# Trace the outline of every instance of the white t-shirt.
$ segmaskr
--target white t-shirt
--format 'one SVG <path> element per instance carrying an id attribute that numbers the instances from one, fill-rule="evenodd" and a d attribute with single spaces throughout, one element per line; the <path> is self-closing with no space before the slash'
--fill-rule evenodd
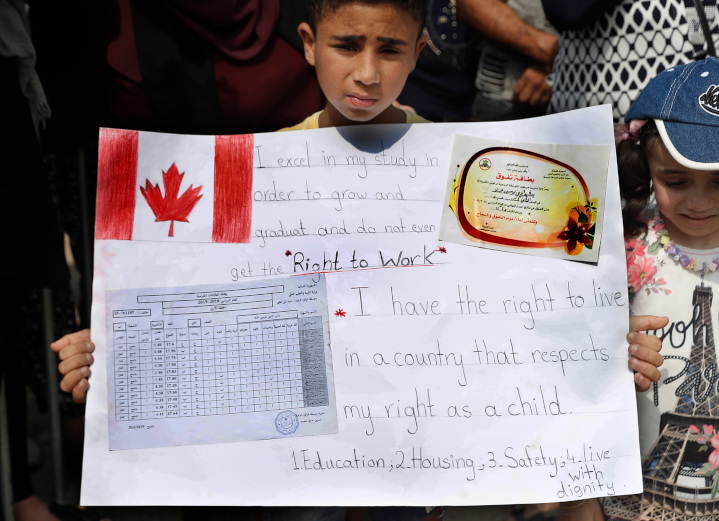
<path id="1" fill-rule="evenodd" d="M 645 489 L 641 498 L 615 498 L 604 501 L 607 518 L 636 519 L 639 512 L 652 519 L 683 519 L 677 512 L 719 512 L 719 496 L 711 498 L 719 488 L 719 471 L 714 482 L 713 471 L 719 468 L 719 403 L 717 361 L 713 327 L 719 324 L 719 268 L 706 274 L 683 267 L 675 249 L 666 247 L 662 240 L 663 223 L 655 219 L 651 210 L 648 234 L 626 240 L 630 302 L 631 312 L 636 315 L 666 315 L 671 319 L 667 327 L 653 333 L 662 338 L 662 354 L 665 360 L 661 368 L 661 380 L 648 391 L 637 395 L 641 452 Z M 719 248 L 712 250 L 694 250 L 675 245 L 685 257 L 684 262 L 691 258 L 702 266 L 719 260 Z M 684 516 L 688 519 L 719 519 L 718 514 L 705 517 Z M 663 508 L 668 509 L 665 516 L 660 513 Z"/>

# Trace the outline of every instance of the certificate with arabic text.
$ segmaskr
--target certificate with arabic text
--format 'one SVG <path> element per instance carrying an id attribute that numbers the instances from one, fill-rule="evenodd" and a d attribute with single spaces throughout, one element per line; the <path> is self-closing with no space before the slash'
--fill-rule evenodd
<path id="1" fill-rule="evenodd" d="M 597 262 L 601 236 L 605 189 L 610 147 L 605 145 L 574 145 L 510 143 L 457 134 L 455 138 L 439 238 L 446 241 L 493 249 L 534 255 L 592 262 Z"/>

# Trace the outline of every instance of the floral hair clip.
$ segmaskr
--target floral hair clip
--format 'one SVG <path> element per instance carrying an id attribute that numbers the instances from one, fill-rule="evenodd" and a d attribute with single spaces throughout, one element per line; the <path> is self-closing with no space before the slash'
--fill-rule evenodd
<path id="1" fill-rule="evenodd" d="M 635 140 L 635 141 L 639 139 L 639 132 L 642 127 L 646 124 L 648 120 L 632 120 L 629 124 L 624 126 L 621 136 L 622 140 Z"/>
<path id="2" fill-rule="evenodd" d="M 631 133 L 628 125 L 625 124 L 622 129 L 621 136 L 621 140 L 623 141 L 630 140 L 634 140 L 639 139 L 637 135 Z"/>

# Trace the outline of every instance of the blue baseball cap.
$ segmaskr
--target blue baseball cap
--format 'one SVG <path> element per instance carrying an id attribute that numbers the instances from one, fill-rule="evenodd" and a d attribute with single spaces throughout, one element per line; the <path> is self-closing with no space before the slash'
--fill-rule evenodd
<path id="1" fill-rule="evenodd" d="M 631 107 L 625 121 L 653 119 L 665 146 L 676 161 L 685 167 L 698 170 L 719 170 L 719 58 L 710 57 L 703 60 L 670 68 L 662 72 L 649 82 Z"/>

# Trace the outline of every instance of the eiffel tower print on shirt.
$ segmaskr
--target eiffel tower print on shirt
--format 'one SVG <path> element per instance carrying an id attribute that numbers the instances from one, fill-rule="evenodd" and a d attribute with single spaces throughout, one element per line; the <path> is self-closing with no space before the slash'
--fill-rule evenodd
<path id="1" fill-rule="evenodd" d="M 693 519 L 704 521 L 719 521 L 719 473 L 705 472 L 713 470 L 710 453 L 715 449 L 719 458 L 719 395 L 717 391 L 718 372 L 711 311 L 713 296 L 712 288 L 701 283 L 693 292 L 693 324 L 691 353 L 684 369 L 671 380 L 684 379 L 676 391 L 678 400 L 674 411 L 662 413 L 659 437 L 642 461 L 644 492 L 640 495 L 610 497 L 604 503 L 606 519 L 674 521 Z"/>

